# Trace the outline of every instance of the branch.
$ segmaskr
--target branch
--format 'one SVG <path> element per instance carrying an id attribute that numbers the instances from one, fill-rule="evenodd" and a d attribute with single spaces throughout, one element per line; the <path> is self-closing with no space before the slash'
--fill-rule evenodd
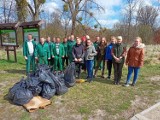
<path id="1" fill-rule="evenodd" d="M 33 16 L 35 14 L 33 9 L 29 3 L 27 2 L 29 8 L 31 13 L 32 13 Z"/>

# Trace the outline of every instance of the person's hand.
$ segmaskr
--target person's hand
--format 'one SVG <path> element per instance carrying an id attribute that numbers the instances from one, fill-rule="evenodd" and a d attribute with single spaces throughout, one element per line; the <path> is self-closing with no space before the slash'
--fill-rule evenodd
<path id="1" fill-rule="evenodd" d="M 76 57 L 74 60 L 77 61 L 78 61 Z"/>
<path id="2" fill-rule="evenodd" d="M 117 58 L 115 59 L 118 64 L 120 62 L 120 58 Z"/>
<path id="3" fill-rule="evenodd" d="M 64 58 L 64 56 L 61 57 Z"/>
<path id="4" fill-rule="evenodd" d="M 36 62 L 38 62 L 38 57 L 35 57 Z"/>
<path id="5" fill-rule="evenodd" d="M 120 59 L 116 57 L 114 58 L 116 62 L 117 61 Z"/>
<path id="6" fill-rule="evenodd" d="M 24 57 L 26 61 L 28 59 L 25 55 Z"/>
<path id="7" fill-rule="evenodd" d="M 54 56 L 51 57 L 54 58 Z"/>
<path id="8" fill-rule="evenodd" d="M 127 64 L 129 63 L 125 62 L 126 65 L 129 65 Z"/>
<path id="9" fill-rule="evenodd" d="M 108 60 L 105 60 L 105 62 L 108 62 Z"/>
<path id="10" fill-rule="evenodd" d="M 82 61 L 82 58 L 81 58 L 79 59 L 78 60 L 78 61 Z"/>
<path id="11" fill-rule="evenodd" d="M 50 60 L 50 58 L 47 59 Z"/>

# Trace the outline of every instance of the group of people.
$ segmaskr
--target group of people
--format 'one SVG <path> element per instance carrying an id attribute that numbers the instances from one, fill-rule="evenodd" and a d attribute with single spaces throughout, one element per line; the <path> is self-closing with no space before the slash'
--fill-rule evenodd
<path id="1" fill-rule="evenodd" d="M 123 42 L 122 36 L 114 37 L 116 36 L 111 36 L 110 41 L 108 44 L 105 37 L 99 38 L 101 37 L 97 36 L 94 42 L 90 39 L 89 35 L 83 36 L 82 38 L 76 37 L 75 39 L 74 35 L 68 36 L 68 38 L 63 38 L 62 42 L 59 37 L 53 39 L 52 41 L 50 37 L 47 37 L 46 41 L 42 36 L 40 39 L 39 43 L 36 43 L 33 38 L 31 34 L 28 34 L 28 40 L 24 41 L 23 48 L 23 54 L 26 61 L 26 69 L 27 75 L 30 71 L 30 67 L 32 66 L 32 68 L 33 72 L 36 68 L 36 64 L 46 64 L 53 67 L 53 72 L 63 72 L 64 68 L 70 64 L 71 62 L 75 62 L 76 68 L 76 77 L 79 78 L 81 77 L 81 70 L 87 70 L 87 81 L 92 82 L 94 77 L 98 77 L 97 76 L 98 69 L 102 71 L 101 76 L 103 79 L 104 77 L 105 64 L 107 66 L 108 74 L 107 79 L 111 78 L 112 65 L 114 69 L 114 84 L 118 85 L 120 82 L 122 74 L 122 69 L 125 62 L 128 67 L 128 72 L 127 79 L 125 85 L 125 86 L 129 86 L 132 73 L 133 73 L 134 70 L 134 76 L 133 81 L 131 85 L 133 86 L 137 83 L 138 76 L 140 69 L 143 65 L 144 59 L 144 49 L 145 45 L 142 43 L 142 39 L 140 37 L 136 37 L 133 44 L 129 49 L 128 52 L 126 46 Z"/>

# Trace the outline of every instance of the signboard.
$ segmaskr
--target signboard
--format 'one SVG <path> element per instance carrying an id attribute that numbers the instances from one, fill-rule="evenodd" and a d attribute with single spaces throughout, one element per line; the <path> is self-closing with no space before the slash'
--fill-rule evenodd
<path id="1" fill-rule="evenodd" d="M 23 29 L 24 33 L 24 40 L 25 40 L 29 39 L 27 38 L 28 36 L 28 34 L 32 34 L 34 40 L 37 42 L 39 41 L 39 29 L 37 28 L 25 28 Z"/>
<path id="2" fill-rule="evenodd" d="M 2 46 L 16 46 L 17 44 L 16 35 L 16 31 L 14 30 L 9 30 L 5 29 L 7 30 L 0 30 L 1 38 L 1 42 Z"/>

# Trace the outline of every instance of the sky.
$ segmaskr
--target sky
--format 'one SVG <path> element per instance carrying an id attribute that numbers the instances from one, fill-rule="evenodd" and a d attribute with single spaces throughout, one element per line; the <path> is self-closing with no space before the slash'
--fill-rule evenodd
<path id="1" fill-rule="evenodd" d="M 98 21 L 102 26 L 102 27 L 113 28 L 114 24 L 118 22 L 122 19 L 124 11 L 125 6 L 127 6 L 127 4 L 126 0 L 95 0 L 99 5 L 103 7 L 105 11 L 104 11 L 100 13 L 96 12 L 98 11 L 92 11 L 94 12 L 94 16 L 96 17 Z M 51 13 L 57 9 L 58 9 L 62 10 L 63 6 L 63 4 L 62 0 L 46 0 L 46 2 L 43 6 L 43 9 L 48 12 Z M 156 2 L 159 0 L 137 0 L 143 4 L 141 5 L 149 5 L 155 7 L 160 6 L 160 3 Z M 31 0 L 27 0 L 29 1 Z"/>

